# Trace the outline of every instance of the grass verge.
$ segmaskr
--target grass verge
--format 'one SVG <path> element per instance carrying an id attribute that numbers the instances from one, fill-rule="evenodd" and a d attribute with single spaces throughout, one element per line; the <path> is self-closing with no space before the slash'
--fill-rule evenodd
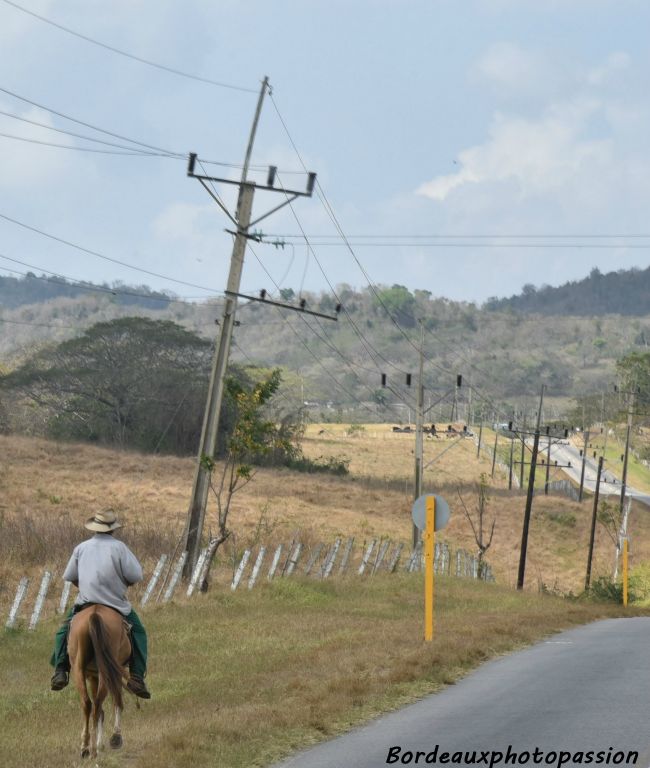
<path id="1" fill-rule="evenodd" d="M 562 628 L 624 613 L 620 607 L 574 602 L 551 597 L 517 593 L 503 587 L 449 578 L 437 579 L 436 637 L 430 646 L 422 642 L 422 575 L 400 575 L 350 581 L 280 580 L 249 593 L 215 590 L 189 603 L 154 607 L 142 616 L 150 636 L 150 684 L 154 698 L 137 711 L 130 699 L 123 721 L 125 748 L 119 753 L 103 752 L 99 765 L 145 768 L 180 766 L 236 768 L 267 765 L 291 752 L 450 684 L 488 658 L 510 651 Z M 25 768 L 55 768 L 82 765 L 78 757 L 81 716 L 76 693 L 69 687 L 62 693 L 50 693 L 48 658 L 56 621 L 47 621 L 35 632 L 13 632 L 0 635 L 0 764 Z"/>

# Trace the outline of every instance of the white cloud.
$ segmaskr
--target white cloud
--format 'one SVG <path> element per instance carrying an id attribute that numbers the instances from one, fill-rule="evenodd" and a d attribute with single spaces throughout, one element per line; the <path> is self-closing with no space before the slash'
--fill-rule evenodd
<path id="1" fill-rule="evenodd" d="M 530 89 L 534 82 L 539 80 L 546 68 L 541 57 L 537 54 L 511 42 L 499 42 L 490 46 L 483 56 L 475 63 L 472 72 L 474 78 L 487 82 L 499 88 L 505 88 L 511 90 Z"/>
<path id="2" fill-rule="evenodd" d="M 74 140 L 67 136 L 23 121 L 0 115 L 0 133 L 7 135 L 0 137 L 0 166 L 2 170 L 0 177 L 0 186 L 8 188 L 23 188 L 48 182 L 59 177 L 70 163 L 71 157 L 65 158 L 66 154 L 73 155 L 71 151 L 42 145 L 34 142 L 45 142 L 74 147 Z M 52 118 L 48 113 L 33 107 L 23 111 L 17 110 L 14 104 L 0 103 L 1 110 L 47 126 L 53 126 Z M 15 139 L 6 136 L 20 137 Z"/>
<path id="3" fill-rule="evenodd" d="M 601 163 L 611 150 L 607 139 L 593 139 L 585 137 L 591 116 L 601 111 L 598 101 L 580 100 L 553 106 L 538 120 L 500 114 L 495 115 L 486 143 L 463 150 L 458 156 L 460 170 L 455 174 L 439 176 L 419 187 L 417 193 L 438 201 L 444 201 L 454 191 L 468 184 L 485 184 L 504 181 L 515 181 L 522 196 L 551 191 L 566 184 L 584 164 Z"/>
<path id="4" fill-rule="evenodd" d="M 590 70 L 587 74 L 586 80 L 590 85 L 597 86 L 605 85 L 616 75 L 630 67 L 631 59 L 627 53 L 619 51 L 611 54 L 603 64 Z"/>

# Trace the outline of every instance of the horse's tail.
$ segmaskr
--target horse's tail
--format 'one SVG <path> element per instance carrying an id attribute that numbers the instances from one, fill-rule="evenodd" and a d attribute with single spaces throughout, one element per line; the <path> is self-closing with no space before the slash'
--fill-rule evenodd
<path id="1" fill-rule="evenodd" d="M 93 647 L 100 681 L 105 684 L 114 701 L 115 705 L 121 709 L 123 708 L 122 684 L 123 678 L 123 670 L 111 650 L 104 625 L 100 616 L 93 612 L 89 619 L 89 633 Z"/>

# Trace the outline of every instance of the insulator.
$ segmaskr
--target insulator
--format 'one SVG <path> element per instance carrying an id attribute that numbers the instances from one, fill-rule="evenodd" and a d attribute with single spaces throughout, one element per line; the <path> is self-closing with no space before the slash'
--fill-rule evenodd
<path id="1" fill-rule="evenodd" d="M 412 374 L 408 373 L 406 375 L 406 386 L 409 386 L 410 388 L 412 381 Z"/>
<path id="2" fill-rule="evenodd" d="M 382 373 L 381 376 L 381 381 L 382 387 L 386 387 L 387 383 L 387 375 L 384 373 Z"/>
<path id="3" fill-rule="evenodd" d="M 261 299 L 265 299 L 266 297 L 266 293 L 267 293 L 265 289 L 261 289 L 259 295 L 259 296 Z"/>
<path id="4" fill-rule="evenodd" d="M 456 380 L 456 385 L 459 389 L 462 385 L 462 375 L 458 374 Z"/>
<path id="5" fill-rule="evenodd" d="M 340 303 L 338 303 L 335 308 L 335 311 L 337 315 L 341 312 L 342 308 L 342 304 Z"/>
<path id="6" fill-rule="evenodd" d="M 274 186 L 277 170 L 277 166 L 270 165 L 267 178 L 267 186 L 272 187 Z"/>
<path id="7" fill-rule="evenodd" d="M 306 299 L 302 298 L 299 303 L 299 305 L 301 309 L 305 309 L 306 305 Z"/>

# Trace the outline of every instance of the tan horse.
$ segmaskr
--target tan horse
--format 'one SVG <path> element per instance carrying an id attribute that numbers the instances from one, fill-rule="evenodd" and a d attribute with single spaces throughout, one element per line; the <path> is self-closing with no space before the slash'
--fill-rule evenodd
<path id="1" fill-rule="evenodd" d="M 82 738 L 81 756 L 96 758 L 98 749 L 102 746 L 104 711 L 103 703 L 109 693 L 112 697 L 114 708 L 114 731 L 109 744 L 114 749 L 122 747 L 121 724 L 121 714 L 123 707 L 122 687 L 124 678 L 128 677 L 126 666 L 131 653 L 131 646 L 125 621 L 120 613 L 104 605 L 93 605 L 74 615 L 70 627 L 68 646 L 72 677 L 80 696 L 84 719 Z M 94 740 L 90 743 L 90 718 L 92 712 Z M 88 694 L 87 682 L 91 690 Z"/>

